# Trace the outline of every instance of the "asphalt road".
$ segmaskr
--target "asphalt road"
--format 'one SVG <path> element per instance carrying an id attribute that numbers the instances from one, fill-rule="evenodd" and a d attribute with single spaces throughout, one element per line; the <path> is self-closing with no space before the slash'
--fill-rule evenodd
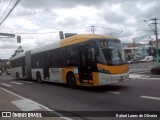
<path id="1" fill-rule="evenodd" d="M 80 87 L 77 89 L 71 89 L 65 86 L 65 85 L 49 83 L 46 82 L 42 84 L 32 81 L 21 80 L 13 79 L 9 76 L 4 75 L 0 76 L 0 86 L 1 86 L 25 97 L 33 100 L 53 110 L 72 111 L 128 111 L 160 111 L 160 75 L 151 75 L 149 71 L 150 66 L 152 65 L 148 65 L 143 71 L 141 67 L 135 67 L 141 65 L 140 64 L 138 65 L 131 65 L 131 70 L 134 69 L 131 74 L 129 80 L 111 85 L 104 86 L 102 87 L 90 88 Z M 116 119 L 114 118 L 106 118 L 109 119 Z M 88 118 L 87 116 L 87 119 L 92 119 L 94 118 Z M 96 118 L 94 119 L 99 119 L 100 118 Z M 142 66 L 145 64 L 141 64 Z"/>

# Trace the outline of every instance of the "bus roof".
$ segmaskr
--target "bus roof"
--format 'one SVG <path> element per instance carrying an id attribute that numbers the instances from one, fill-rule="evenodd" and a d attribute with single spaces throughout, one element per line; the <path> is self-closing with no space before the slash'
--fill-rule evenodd
<path id="1" fill-rule="evenodd" d="M 49 44 L 50 45 L 47 45 L 33 49 L 31 50 L 31 54 L 33 54 L 49 50 L 62 47 L 72 45 L 78 43 L 79 43 L 90 40 L 91 39 L 98 38 L 111 39 L 115 39 L 114 37 L 105 35 L 91 34 L 77 34 L 79 35 L 75 35 L 64 39 L 59 40 Z M 11 59 L 11 60 L 25 56 L 24 55 L 24 53 L 20 54 L 12 58 Z"/>
<path id="2" fill-rule="evenodd" d="M 93 34 L 77 34 L 79 35 L 75 35 L 71 37 L 63 39 L 60 43 L 61 45 L 61 47 L 70 45 L 83 42 L 89 40 L 89 39 L 98 38 L 112 39 L 116 39 L 114 37 L 110 36 L 103 35 Z"/>
<path id="3" fill-rule="evenodd" d="M 9 59 L 12 60 L 23 57 L 24 55 L 25 57 L 25 52 L 21 53 Z"/>
<path id="4" fill-rule="evenodd" d="M 91 39 L 98 38 L 111 39 L 115 39 L 114 37 L 105 35 L 91 34 L 79 34 L 77 35 L 76 35 L 63 39 L 56 41 L 48 45 L 47 45 L 37 48 L 31 50 L 31 54 L 39 53 L 40 52 L 49 50 L 58 48 L 71 45 L 78 43 L 80 43 Z"/>

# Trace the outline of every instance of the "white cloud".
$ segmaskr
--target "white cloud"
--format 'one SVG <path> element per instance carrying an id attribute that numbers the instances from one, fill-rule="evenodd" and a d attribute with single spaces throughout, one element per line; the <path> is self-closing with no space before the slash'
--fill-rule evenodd
<path id="1" fill-rule="evenodd" d="M 32 30 L 33 29 L 39 29 L 40 27 L 33 23 L 32 22 L 32 21 L 28 19 L 28 20 L 24 18 L 18 18 L 16 19 L 11 19 L 7 21 L 8 23 L 8 25 L 14 26 L 18 26 L 23 28 L 24 29 Z M 17 22 L 12 22 L 12 21 L 16 21 Z"/>
<path id="2" fill-rule="evenodd" d="M 160 1 L 156 0 L 111 0 L 66 0 L 62 1 L 58 0 L 25 0 L 20 2 L 20 3 L 3 23 L 0 28 L 1 32 L 12 33 L 43 33 L 52 32 L 54 33 L 42 34 L 15 34 L 22 36 L 22 44 L 17 44 L 15 39 L 0 39 L 0 49 L 3 49 L 4 51 L 1 50 L 0 53 L 1 58 L 9 58 L 16 48 L 21 45 L 24 50 L 28 50 L 33 48 L 39 46 L 50 43 L 55 40 L 59 39 L 59 35 L 58 33 L 60 29 L 66 32 L 79 33 L 91 33 L 91 30 L 89 26 L 94 25 L 99 27 L 95 27 L 95 34 L 109 34 L 115 35 L 119 34 L 119 38 L 123 40 L 129 39 L 133 39 L 135 37 L 139 37 L 150 33 L 146 31 L 137 31 L 140 30 L 151 30 L 143 20 L 148 20 L 153 17 L 157 17 L 160 18 L 159 9 Z M 109 28 L 116 29 L 118 30 L 104 29 L 102 28 Z M 5 50 L 6 54 L 3 54 Z M 154 37 L 153 33 L 151 36 Z"/>

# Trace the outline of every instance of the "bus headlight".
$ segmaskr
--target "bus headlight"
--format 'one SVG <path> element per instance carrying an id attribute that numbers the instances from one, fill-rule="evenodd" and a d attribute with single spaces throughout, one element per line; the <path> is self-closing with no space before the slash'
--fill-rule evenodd
<path id="1" fill-rule="evenodd" d="M 98 68 L 98 72 L 106 74 L 110 74 L 109 70 L 105 70 L 101 68 Z"/>

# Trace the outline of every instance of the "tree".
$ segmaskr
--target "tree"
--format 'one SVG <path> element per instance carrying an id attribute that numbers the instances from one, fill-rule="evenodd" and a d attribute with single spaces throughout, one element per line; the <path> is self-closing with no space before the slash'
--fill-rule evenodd
<path id="1" fill-rule="evenodd" d="M 16 51 L 15 49 L 15 53 L 11 56 L 13 57 L 19 54 L 24 52 L 23 48 L 22 48 L 20 45 Z"/>

